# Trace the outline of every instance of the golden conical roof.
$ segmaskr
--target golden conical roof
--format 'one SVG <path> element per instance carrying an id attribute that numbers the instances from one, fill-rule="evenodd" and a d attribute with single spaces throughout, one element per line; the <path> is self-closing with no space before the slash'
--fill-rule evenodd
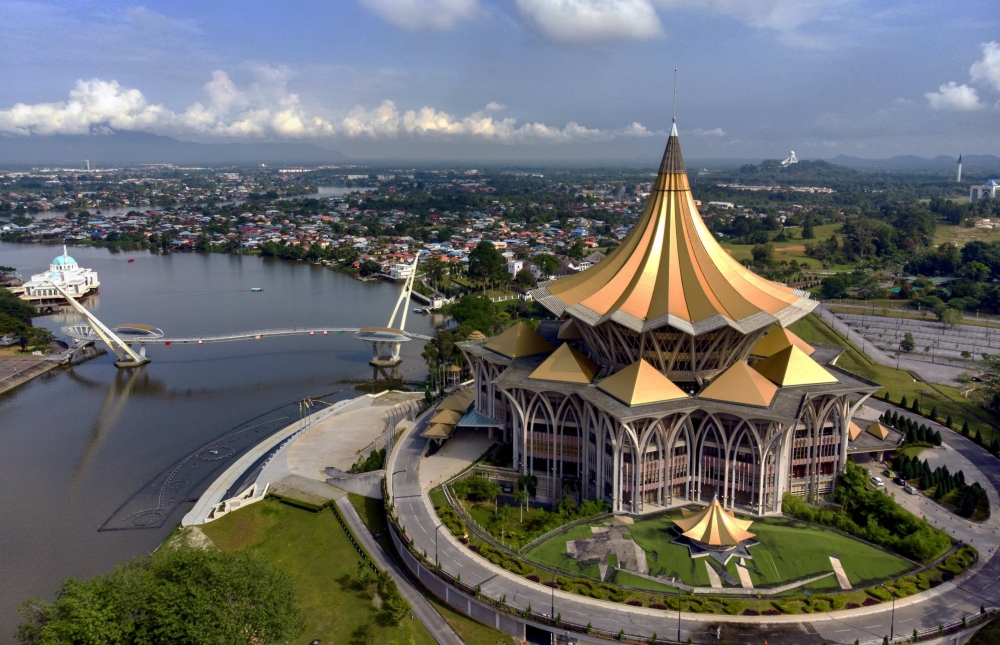
<path id="1" fill-rule="evenodd" d="M 588 357 L 569 345 L 564 343 L 554 352 L 537 368 L 529 375 L 530 379 L 586 384 L 591 382 L 598 370 L 598 365 Z"/>
<path id="2" fill-rule="evenodd" d="M 644 359 L 641 359 L 598 383 L 597 387 L 603 391 L 630 406 L 635 406 L 687 398 L 687 394 Z"/>
<path id="3" fill-rule="evenodd" d="M 761 407 L 769 407 L 778 389 L 776 385 L 750 367 L 746 362 L 738 361 L 713 379 L 711 383 L 698 394 L 698 398 L 709 399 L 731 403 Z"/>
<path id="4" fill-rule="evenodd" d="M 754 365 L 753 369 L 766 377 L 771 381 L 783 387 L 838 383 L 836 378 L 797 347 L 793 345 Z"/>
<path id="5" fill-rule="evenodd" d="M 756 343 L 750 352 L 752 356 L 768 357 L 792 345 L 799 347 L 806 355 L 811 356 L 816 350 L 787 328 L 775 327 Z"/>
<path id="6" fill-rule="evenodd" d="M 807 293 L 777 284 L 755 274 L 735 260 L 718 244 L 699 215 L 692 196 L 675 127 L 671 132 L 651 195 L 642 216 L 622 244 L 598 264 L 578 274 L 554 281 L 532 292 L 533 297 L 558 315 L 568 314 L 592 326 L 611 320 L 639 332 L 667 325 L 696 336 L 728 325 L 745 334 L 778 322 L 787 325 L 803 316 L 816 306 Z"/>
<path id="7" fill-rule="evenodd" d="M 753 521 L 737 519 L 732 511 L 726 511 L 716 497 L 706 508 L 698 512 L 689 513 L 685 511 L 685 518 L 672 521 L 682 531 L 684 536 L 710 546 L 736 546 L 742 541 L 754 538 L 755 534 L 747 532 Z"/>
<path id="8" fill-rule="evenodd" d="M 508 358 L 518 358 L 551 352 L 555 349 L 533 330 L 522 322 L 517 322 L 498 336 L 486 343 L 485 347 Z"/>

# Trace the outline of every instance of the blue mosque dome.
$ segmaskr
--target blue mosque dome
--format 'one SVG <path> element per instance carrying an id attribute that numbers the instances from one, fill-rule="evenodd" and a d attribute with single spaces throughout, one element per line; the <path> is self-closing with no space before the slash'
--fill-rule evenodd
<path id="1" fill-rule="evenodd" d="M 67 255 L 60 255 L 55 258 L 52 262 L 53 265 L 60 266 L 75 265 L 77 264 L 75 259 Z"/>

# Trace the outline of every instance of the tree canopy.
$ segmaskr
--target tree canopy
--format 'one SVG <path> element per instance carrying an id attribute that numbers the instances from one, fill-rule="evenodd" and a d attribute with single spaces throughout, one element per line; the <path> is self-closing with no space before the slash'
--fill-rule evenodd
<path id="1" fill-rule="evenodd" d="M 54 601 L 28 600 L 19 608 L 25 621 L 19 626 L 17 636 L 21 643 L 29 645 L 54 645 L 58 643 L 100 643 L 114 645 L 177 643 L 212 645 L 285 643 L 299 635 L 303 628 L 302 616 L 292 579 L 265 559 L 249 553 L 226 553 L 191 549 L 165 550 L 153 557 L 139 558 L 118 566 L 111 573 L 85 581 L 70 579 L 64 582 Z"/>

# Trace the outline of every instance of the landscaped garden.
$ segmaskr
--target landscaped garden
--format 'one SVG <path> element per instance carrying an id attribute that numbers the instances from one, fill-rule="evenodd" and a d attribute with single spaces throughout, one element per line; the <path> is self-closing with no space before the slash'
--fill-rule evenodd
<path id="1" fill-rule="evenodd" d="M 793 518 L 758 518 L 750 528 L 759 544 L 748 548 L 754 559 L 747 561 L 754 587 L 771 587 L 831 572 L 830 556 L 839 557 L 853 587 L 894 577 L 916 568 L 914 564 L 903 558 L 837 532 Z M 645 552 L 650 575 L 676 577 L 687 585 L 705 587 L 711 586 L 703 558 L 692 559 L 686 546 L 673 543 L 677 536 L 672 520 L 682 517 L 679 511 L 673 511 L 637 520 L 628 529 L 628 534 Z M 599 579 L 597 563 L 582 566 L 566 555 L 566 541 L 591 537 L 591 524 L 575 527 L 550 538 L 527 553 L 525 560 L 585 577 Z M 670 581 L 657 588 L 658 583 L 620 571 L 614 581 L 622 585 L 663 590 Z M 836 578 L 832 576 L 811 585 L 811 589 L 839 589 Z M 725 566 L 729 574 L 738 579 L 735 557 Z"/>

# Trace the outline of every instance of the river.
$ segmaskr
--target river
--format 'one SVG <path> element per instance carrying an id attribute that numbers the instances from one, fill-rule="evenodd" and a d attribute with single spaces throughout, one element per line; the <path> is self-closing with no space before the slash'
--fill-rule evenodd
<path id="1" fill-rule="evenodd" d="M 18 602 L 29 597 L 51 598 L 64 577 L 86 578 L 109 570 L 117 563 L 155 549 L 192 504 L 178 506 L 161 528 L 98 532 L 97 528 L 138 491 L 150 485 L 163 470 L 233 427 L 300 398 L 344 390 L 326 400 L 358 396 L 349 381 L 371 379 L 370 348 L 346 335 L 296 337 L 201 345 L 150 346 L 146 351 L 152 362 L 132 372 L 115 369 L 111 353 L 73 367 L 56 369 L 0 397 L 0 643 L 14 643 Z M 365 283 L 324 267 L 269 258 L 192 253 L 157 255 L 144 251 L 125 253 L 96 248 L 70 248 L 70 253 L 81 265 L 98 271 L 102 292 L 85 303 L 108 326 L 129 322 L 155 325 L 173 337 L 295 326 L 385 326 L 402 286 L 385 283 Z M 0 243 L 0 264 L 16 267 L 25 278 L 46 268 L 60 247 Z M 404 369 L 408 379 L 422 379 L 421 341 L 404 344 Z M 440 317 L 409 315 L 407 330 L 430 334 Z M 73 314 L 35 319 L 53 330 L 80 318 Z"/>

